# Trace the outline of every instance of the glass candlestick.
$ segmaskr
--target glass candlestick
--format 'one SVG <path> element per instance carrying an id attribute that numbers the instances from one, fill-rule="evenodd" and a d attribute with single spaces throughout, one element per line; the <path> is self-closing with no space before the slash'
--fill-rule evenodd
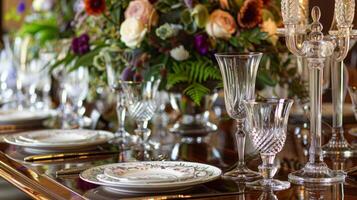
<path id="1" fill-rule="evenodd" d="M 332 42 L 324 40 L 324 36 L 322 32 L 322 26 L 319 20 L 321 16 L 320 10 L 318 7 L 314 7 L 311 13 L 313 21 L 311 25 L 311 32 L 309 35 L 309 39 L 303 42 L 302 45 L 298 45 L 295 39 L 296 31 L 296 25 L 294 21 L 289 19 L 289 16 L 297 12 L 295 9 L 299 9 L 299 5 L 291 4 L 292 7 L 286 6 L 290 2 L 295 2 L 290 0 L 283 0 L 282 5 L 282 10 L 284 19 L 284 23 L 287 27 L 286 40 L 288 48 L 296 55 L 306 57 L 308 64 L 310 74 L 309 79 L 310 91 L 310 129 L 311 141 L 309 152 L 309 162 L 300 170 L 289 174 L 289 180 L 294 183 L 301 184 L 306 182 L 309 183 L 314 183 L 329 184 L 339 182 L 343 182 L 345 178 L 345 174 L 341 171 L 336 171 L 329 169 L 323 160 L 323 157 L 321 145 L 321 120 L 322 98 L 322 88 L 324 61 L 335 52 L 335 46 Z M 340 12 L 344 12 L 346 10 L 336 9 Z M 343 38 L 349 37 L 348 32 Z M 340 30 L 345 30 L 342 26 Z M 340 57 L 343 57 L 343 51 Z M 344 44 L 348 46 L 348 42 Z"/>
<path id="2" fill-rule="evenodd" d="M 224 53 L 220 54 L 214 54 L 217 60 L 222 74 L 224 87 L 225 105 L 229 116 L 236 120 L 237 126 L 237 130 L 235 134 L 236 141 L 238 152 L 238 163 L 236 168 L 224 174 L 224 177 L 240 181 L 251 181 L 260 177 L 259 173 L 248 169 L 245 163 L 244 156 L 246 134 L 244 130 L 244 125 L 246 114 L 243 104 L 243 100 L 246 100 L 254 98 L 255 84 L 256 76 L 259 64 L 263 54 L 261 53 L 245 53 L 241 54 L 237 53 Z"/>
<path id="3" fill-rule="evenodd" d="M 348 45 L 344 45 L 346 49 L 342 53 L 338 51 L 333 54 L 332 58 L 337 58 L 335 62 L 331 62 L 332 95 L 333 111 L 332 136 L 328 143 L 323 146 L 323 150 L 324 154 L 329 155 L 335 155 L 341 157 L 347 158 L 352 156 L 354 152 L 352 147 L 347 141 L 344 136 L 343 121 L 343 108 L 346 92 L 347 83 L 345 83 L 343 58 L 347 55 L 348 51 Z M 336 12 L 329 32 L 330 38 L 333 42 L 337 44 L 344 43 L 350 43 L 350 37 L 343 38 L 339 37 L 340 31 L 335 29 L 342 26 L 340 29 L 347 31 L 348 35 L 353 36 L 349 33 L 351 28 L 343 28 L 344 21 L 337 19 Z M 352 1 L 346 1 L 350 10 L 348 10 L 349 13 L 353 12 L 354 8 L 354 4 L 352 4 Z M 348 14 L 347 23 L 352 23 L 353 18 L 351 14 Z M 338 2 L 339 6 L 343 6 L 339 0 Z M 347 34 L 344 31 L 343 34 Z"/>

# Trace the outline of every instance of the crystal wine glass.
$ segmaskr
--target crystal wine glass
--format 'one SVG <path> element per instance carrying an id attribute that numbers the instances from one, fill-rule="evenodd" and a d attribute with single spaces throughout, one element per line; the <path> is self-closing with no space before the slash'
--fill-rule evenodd
<path id="1" fill-rule="evenodd" d="M 237 130 L 235 135 L 238 151 L 238 163 L 236 168 L 231 171 L 225 173 L 224 177 L 242 181 L 250 181 L 260 177 L 259 173 L 253 171 L 247 168 L 245 163 L 244 156 L 245 142 L 246 134 L 244 131 L 244 122 L 246 115 L 243 103 L 243 99 L 250 99 L 254 98 L 255 92 L 255 83 L 258 67 L 263 54 L 261 53 L 220 53 L 215 55 L 219 65 L 223 79 L 225 102 L 226 109 L 230 117 L 236 120 L 237 124 Z"/>
<path id="2" fill-rule="evenodd" d="M 64 112 L 64 118 L 62 122 L 62 128 L 83 127 L 82 115 L 84 114 L 83 101 L 87 96 L 89 89 L 89 73 L 87 67 L 79 67 L 77 70 L 67 73 L 63 80 L 63 84 L 64 94 L 68 103 L 65 107 Z"/>
<path id="3" fill-rule="evenodd" d="M 260 153 L 263 164 L 258 167 L 263 179 L 248 183 L 246 185 L 254 189 L 263 190 L 274 190 L 272 191 L 288 189 L 290 186 L 289 182 L 272 179 L 277 170 L 276 166 L 274 166 L 274 159 L 276 154 L 281 151 L 286 139 L 287 131 L 287 125 L 290 109 L 293 103 L 293 100 L 285 99 L 267 99 L 258 101 L 254 100 L 248 100 L 244 102 L 247 114 L 246 123 L 249 136 L 254 146 Z"/>
<path id="4" fill-rule="evenodd" d="M 126 82 L 122 80 L 123 70 L 128 64 L 131 54 L 123 52 L 115 48 L 109 48 L 104 51 L 102 51 L 99 58 L 103 58 L 105 65 L 107 74 L 108 84 L 117 97 L 117 103 L 116 108 L 118 123 L 118 127 L 115 133 L 115 138 L 113 142 L 121 146 L 125 146 L 132 145 L 137 139 L 136 137 L 128 133 L 125 129 L 126 106 L 125 103 L 126 99 L 126 95 L 125 95 L 122 87 L 121 82 Z M 100 66 L 99 60 L 95 60 L 94 64 Z"/>
<path id="5" fill-rule="evenodd" d="M 157 108 L 156 99 L 155 99 L 158 89 L 161 80 L 156 80 L 150 79 L 149 81 L 137 82 L 121 82 L 121 84 L 125 93 L 127 106 L 130 116 L 136 121 L 137 125 L 137 129 L 135 129 L 135 134 L 140 137 L 138 146 L 140 150 L 141 149 L 151 151 L 159 148 L 159 143 L 149 140 L 151 134 L 151 130 L 147 128 L 148 122 L 154 115 Z"/>

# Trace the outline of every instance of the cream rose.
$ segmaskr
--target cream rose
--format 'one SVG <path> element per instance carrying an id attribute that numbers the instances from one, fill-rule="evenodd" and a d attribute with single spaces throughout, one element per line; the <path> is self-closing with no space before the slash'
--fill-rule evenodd
<path id="1" fill-rule="evenodd" d="M 125 12 L 125 18 L 135 18 L 139 20 L 145 25 L 150 25 L 148 26 L 155 25 L 156 25 L 158 21 L 158 16 L 152 4 L 147 0 L 135 0 L 130 2 L 128 7 Z"/>
<path id="2" fill-rule="evenodd" d="M 189 52 L 185 49 L 183 45 L 181 45 L 175 48 L 170 51 L 170 56 L 176 60 L 179 61 L 183 61 L 189 58 Z"/>
<path id="3" fill-rule="evenodd" d="M 261 28 L 263 32 L 267 32 L 269 36 L 272 43 L 273 44 L 275 45 L 278 39 L 277 32 L 277 26 L 275 22 L 270 18 L 269 19 L 264 21 Z"/>
<path id="4" fill-rule="evenodd" d="M 140 46 L 141 43 L 144 38 L 147 31 L 147 30 L 144 24 L 139 20 L 135 18 L 128 18 L 122 23 L 120 27 L 120 31 L 121 41 L 123 41 L 128 47 L 133 48 Z"/>
<path id="5" fill-rule="evenodd" d="M 232 17 L 229 13 L 219 9 L 217 10 L 216 10 L 210 15 L 208 23 L 206 25 L 206 31 L 211 37 L 229 39 L 236 30 L 236 24 L 233 17 Z"/>

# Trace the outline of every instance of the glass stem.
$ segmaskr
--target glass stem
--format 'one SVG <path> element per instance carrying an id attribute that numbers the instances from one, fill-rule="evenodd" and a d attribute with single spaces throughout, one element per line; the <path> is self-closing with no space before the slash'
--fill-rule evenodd
<path id="1" fill-rule="evenodd" d="M 124 100 L 122 92 L 119 92 L 117 96 L 117 104 L 116 108 L 118 123 L 118 131 L 116 132 L 121 132 L 125 131 L 125 123 L 126 109 L 124 105 Z"/>
<path id="2" fill-rule="evenodd" d="M 238 153 L 238 167 L 243 166 L 245 166 L 245 156 L 244 158 L 245 152 L 245 145 L 246 135 L 243 129 L 244 120 L 237 120 L 237 130 L 235 134 L 236 141 L 237 145 Z"/>
<path id="3" fill-rule="evenodd" d="M 310 95 L 311 108 L 310 115 L 310 127 L 311 143 L 309 151 L 309 161 L 312 165 L 317 162 L 323 162 L 321 143 L 321 121 L 322 99 L 322 87 L 323 75 L 324 59 L 313 58 L 315 59 L 308 59 L 308 63 L 310 72 L 310 76 L 309 80 L 310 90 L 309 89 Z"/>
<path id="4" fill-rule="evenodd" d="M 343 92 L 344 85 L 344 66 L 343 62 L 333 62 L 331 71 L 332 77 L 332 92 L 333 114 L 333 125 L 332 138 L 339 141 L 344 138 L 343 133 L 343 113 L 344 91 Z"/>
<path id="5" fill-rule="evenodd" d="M 259 170 L 264 180 L 264 182 L 268 183 L 274 176 L 276 172 L 276 168 L 274 165 L 275 154 L 264 153 L 264 155 L 262 152 L 261 157 L 262 161 L 262 165 L 259 166 Z"/>
<path id="6" fill-rule="evenodd" d="M 137 130 L 136 128 L 135 133 L 142 139 L 143 143 L 146 143 L 147 142 L 149 138 L 151 133 L 150 129 L 147 128 L 148 124 L 148 121 L 138 121 L 137 124 Z"/>

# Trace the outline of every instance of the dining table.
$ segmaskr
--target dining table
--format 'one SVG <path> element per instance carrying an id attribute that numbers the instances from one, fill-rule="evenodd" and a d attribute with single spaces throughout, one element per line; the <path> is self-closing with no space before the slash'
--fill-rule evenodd
<path id="1" fill-rule="evenodd" d="M 106 187 L 93 184 L 83 181 L 79 176 L 80 172 L 91 167 L 105 164 L 140 160 L 140 154 L 131 149 L 121 148 L 114 143 L 97 146 L 94 150 L 78 150 L 78 152 L 89 153 L 82 156 L 66 157 L 55 159 L 47 159 L 35 161 L 24 161 L 25 158 L 34 154 L 21 147 L 8 144 L 0 139 L 0 176 L 33 199 L 69 199 L 73 200 L 88 199 L 108 200 L 115 199 L 218 199 L 229 200 L 244 199 L 248 200 L 261 199 L 288 199 L 293 200 L 316 199 L 339 199 L 352 200 L 357 199 L 357 157 L 342 158 L 337 155 L 323 157 L 331 169 L 344 170 L 347 174 L 345 182 L 331 185 L 309 184 L 298 185 L 292 184 L 290 188 L 282 191 L 262 191 L 250 189 L 243 183 L 233 181 L 222 177 L 210 182 L 197 185 L 186 190 L 173 192 L 137 193 L 118 193 L 110 191 Z M 233 136 L 234 130 L 234 121 L 224 116 L 215 121 L 219 130 L 204 137 L 194 138 L 183 138 L 179 136 L 174 136 L 171 142 L 163 143 L 160 149 L 161 160 L 190 161 L 209 164 L 218 167 L 224 172 L 234 167 L 237 161 L 237 153 L 235 148 Z M 286 143 L 282 151 L 277 154 L 275 163 L 278 168 L 275 178 L 282 180 L 288 180 L 288 173 L 299 169 L 307 162 L 309 149 L 309 124 L 307 118 L 292 115 L 289 120 Z M 248 140 L 246 148 L 246 161 L 249 168 L 258 171 L 258 166 L 261 162 L 259 154 L 250 146 Z M 353 116 L 345 120 L 345 135 L 349 142 L 354 143 L 354 137 L 347 132 L 357 126 Z M 331 134 L 331 128 L 326 121 L 323 125 L 323 142 L 327 142 Z M 6 136 L 5 132 L 1 136 Z"/>

